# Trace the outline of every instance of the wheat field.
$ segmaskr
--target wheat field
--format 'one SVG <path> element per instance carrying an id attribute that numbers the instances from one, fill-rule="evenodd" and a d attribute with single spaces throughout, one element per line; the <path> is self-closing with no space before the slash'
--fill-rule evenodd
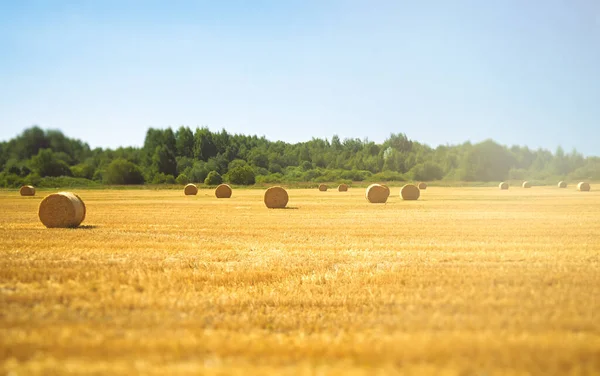
<path id="1" fill-rule="evenodd" d="M 262 189 L 234 190 L 232 199 L 216 200 L 212 191 L 200 190 L 197 196 L 184 196 L 181 190 L 75 190 L 87 204 L 87 218 L 79 229 L 45 229 L 37 217 L 38 202 L 50 191 L 39 191 L 35 197 L 21 197 L 14 191 L 0 191 L 0 373 L 15 375 L 83 374 L 300 374 L 573 375 L 600 374 L 600 191 L 584 192 L 547 187 L 501 191 L 496 188 L 428 188 L 417 202 L 402 201 L 396 186 L 386 206 L 367 203 L 363 188 L 350 188 L 349 192 L 290 189 L 288 210 L 268 210 L 262 201 Z"/>

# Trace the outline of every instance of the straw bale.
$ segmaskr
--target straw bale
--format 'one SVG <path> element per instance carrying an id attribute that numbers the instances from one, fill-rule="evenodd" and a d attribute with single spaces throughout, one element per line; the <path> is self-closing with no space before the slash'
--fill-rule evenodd
<path id="1" fill-rule="evenodd" d="M 591 187 L 589 183 L 585 182 L 580 182 L 577 187 L 579 191 L 583 191 L 587 192 L 591 190 Z"/>
<path id="2" fill-rule="evenodd" d="M 380 184 L 372 184 L 367 187 L 365 194 L 366 199 L 371 203 L 386 203 L 388 198 L 390 194 L 390 191 L 388 187 Z"/>
<path id="3" fill-rule="evenodd" d="M 560 181 L 558 184 L 558 188 L 567 188 L 567 183 L 563 181 Z"/>
<path id="4" fill-rule="evenodd" d="M 417 200 L 420 196 L 420 191 L 418 187 L 412 184 L 406 184 L 401 188 L 400 195 L 401 196 L 403 200 Z"/>
<path id="5" fill-rule="evenodd" d="M 61 228 L 78 227 L 85 217 L 86 210 L 82 200 L 76 195 L 70 192 L 60 192 L 47 195 L 40 204 L 38 212 L 39 218 L 44 225 L 49 228 Z"/>
<path id="6" fill-rule="evenodd" d="M 499 184 L 499 188 L 502 190 L 508 190 L 509 188 L 509 184 L 506 182 L 502 182 Z"/>
<path id="7" fill-rule="evenodd" d="M 227 184 L 221 184 L 216 187 L 215 192 L 215 196 L 218 198 L 230 198 L 232 195 L 232 188 Z"/>
<path id="8" fill-rule="evenodd" d="M 184 188 L 184 194 L 187 195 L 195 195 L 198 193 L 198 189 L 196 185 L 192 184 L 187 184 Z"/>
<path id="9" fill-rule="evenodd" d="M 264 202 L 267 208 L 285 208 L 287 204 L 289 199 L 287 191 L 283 188 L 279 186 L 269 187 L 265 192 L 264 197 Z"/>
<path id="10" fill-rule="evenodd" d="M 338 191 L 341 192 L 347 192 L 348 190 L 348 185 L 343 183 L 338 186 Z"/>
<path id="11" fill-rule="evenodd" d="M 35 196 L 35 189 L 33 186 L 29 185 L 25 185 L 21 187 L 19 192 L 21 196 Z"/>

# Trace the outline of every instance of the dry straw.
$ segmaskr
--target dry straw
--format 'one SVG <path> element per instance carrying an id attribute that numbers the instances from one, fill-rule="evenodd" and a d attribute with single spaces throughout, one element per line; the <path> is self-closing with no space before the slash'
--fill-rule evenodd
<path id="1" fill-rule="evenodd" d="M 532 186 L 530 182 L 526 181 L 524 183 L 523 181 L 522 187 L 525 188 L 531 188 Z"/>
<path id="2" fill-rule="evenodd" d="M 338 186 L 338 191 L 341 192 L 347 192 L 348 190 L 348 185 L 343 183 Z"/>
<path id="3" fill-rule="evenodd" d="M 230 198 L 232 195 L 232 188 L 227 184 L 221 184 L 216 187 L 215 192 L 215 196 L 218 198 Z"/>
<path id="4" fill-rule="evenodd" d="M 367 187 L 365 195 L 367 200 L 371 203 L 386 203 L 387 200 L 390 194 L 390 191 L 388 187 L 380 184 L 372 184 Z"/>
<path id="5" fill-rule="evenodd" d="M 400 194 L 403 200 L 417 200 L 420 196 L 420 191 L 418 187 L 414 185 L 410 184 L 405 184 L 401 189 Z"/>
<path id="6" fill-rule="evenodd" d="M 60 192 L 46 196 L 40 204 L 38 212 L 39 218 L 44 225 L 49 228 L 68 228 L 77 227 L 85 219 L 86 209 L 84 204 L 80 197 L 70 192 Z"/>
<path id="7" fill-rule="evenodd" d="M 591 190 L 591 187 L 589 183 L 585 182 L 580 182 L 577 187 L 579 191 L 583 191 L 587 192 Z"/>
<path id="8" fill-rule="evenodd" d="M 35 189 L 33 186 L 29 185 L 24 185 L 26 186 L 22 186 L 19 191 L 21 196 L 35 196 Z"/>
<path id="9" fill-rule="evenodd" d="M 328 190 L 328 186 L 325 184 L 319 184 L 318 189 L 323 192 Z"/>
<path id="10" fill-rule="evenodd" d="M 184 188 L 184 194 L 187 195 L 195 195 L 198 193 L 198 189 L 196 185 L 192 184 L 187 184 Z"/>
<path id="11" fill-rule="evenodd" d="M 283 188 L 279 186 L 269 187 L 265 192 L 264 197 L 264 202 L 267 208 L 285 208 L 287 204 L 289 199 L 287 191 Z"/>
<path id="12" fill-rule="evenodd" d="M 563 181 L 560 181 L 558 184 L 558 188 L 567 188 L 567 183 Z"/>
<path id="13" fill-rule="evenodd" d="M 419 182 L 417 186 L 419 190 L 426 190 L 427 188 L 427 184 L 424 182 Z"/>
<path id="14" fill-rule="evenodd" d="M 509 188 L 509 184 L 506 182 L 501 182 L 499 185 L 499 189 L 504 190 L 508 190 Z"/>

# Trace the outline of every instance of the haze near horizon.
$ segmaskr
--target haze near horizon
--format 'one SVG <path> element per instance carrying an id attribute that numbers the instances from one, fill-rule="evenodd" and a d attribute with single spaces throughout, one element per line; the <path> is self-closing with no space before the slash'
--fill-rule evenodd
<path id="1" fill-rule="evenodd" d="M 314 137 L 368 138 L 379 143 L 393 133 L 404 133 L 410 138 L 433 146 L 491 139 L 503 144 L 555 150 L 560 144 L 567 151 L 574 148 L 586 155 L 599 155 L 600 117 L 600 3 L 585 0 L 484 3 L 472 1 L 418 3 L 383 1 L 376 4 L 358 1 L 214 2 L 179 1 L 169 4 L 156 1 L 45 1 L 1 2 L 0 7 L 0 88 L 0 140 L 8 140 L 32 125 L 58 129 L 95 147 L 141 146 L 148 127 L 202 126 L 290 142 L 306 141 Z"/>

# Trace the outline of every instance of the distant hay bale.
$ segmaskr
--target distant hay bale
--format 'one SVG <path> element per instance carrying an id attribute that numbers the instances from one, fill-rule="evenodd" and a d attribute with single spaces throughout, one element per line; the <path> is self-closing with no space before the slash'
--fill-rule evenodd
<path id="1" fill-rule="evenodd" d="M 585 182 L 580 182 L 577 187 L 579 191 L 583 191 L 587 192 L 591 190 L 591 187 L 589 183 Z"/>
<path id="2" fill-rule="evenodd" d="M 563 181 L 560 181 L 558 184 L 558 188 L 567 188 L 567 183 Z"/>
<path id="3" fill-rule="evenodd" d="M 367 187 L 365 195 L 367 200 L 371 203 L 386 203 L 388 198 L 390 194 L 390 191 L 388 187 L 380 184 L 372 184 Z"/>
<path id="4" fill-rule="evenodd" d="M 221 184 L 216 187 L 215 192 L 215 196 L 218 198 L 230 198 L 232 195 L 232 188 L 227 184 Z"/>
<path id="5" fill-rule="evenodd" d="M 21 187 L 19 192 L 21 196 L 35 196 L 35 189 L 33 186 L 29 185 L 25 185 Z"/>
<path id="6" fill-rule="evenodd" d="M 426 190 L 427 188 L 427 184 L 424 182 L 419 182 L 417 186 L 419 190 Z"/>
<path id="7" fill-rule="evenodd" d="M 187 195 L 195 195 L 198 193 L 198 189 L 196 185 L 192 184 L 187 184 L 184 188 L 184 194 Z"/>
<path id="8" fill-rule="evenodd" d="M 267 208 L 285 208 L 287 204 L 289 199 L 287 191 L 283 188 L 279 186 L 269 187 L 265 192 L 264 197 L 264 202 Z"/>
<path id="9" fill-rule="evenodd" d="M 318 187 L 319 191 L 325 192 L 323 191 L 327 191 L 328 187 L 326 184 L 318 184 L 320 185 Z"/>
<path id="10" fill-rule="evenodd" d="M 420 196 L 420 191 L 418 187 L 414 185 L 410 184 L 405 184 L 401 189 L 400 194 L 403 200 L 417 200 Z"/>
<path id="11" fill-rule="evenodd" d="M 499 188 L 502 190 L 508 190 L 509 188 L 509 184 L 506 182 L 502 182 L 499 184 Z"/>
<path id="12" fill-rule="evenodd" d="M 529 181 L 525 181 L 524 183 L 523 181 L 522 187 L 525 188 L 531 188 L 532 186 L 530 182 Z"/>
<path id="13" fill-rule="evenodd" d="M 341 192 L 347 192 L 348 190 L 348 185 L 343 183 L 338 186 L 338 191 Z"/>
<path id="14" fill-rule="evenodd" d="M 86 209 L 82 200 L 76 195 L 70 192 L 60 192 L 46 196 L 39 205 L 38 215 L 41 222 L 48 228 L 71 228 L 79 226 L 81 222 L 85 219 Z"/>

